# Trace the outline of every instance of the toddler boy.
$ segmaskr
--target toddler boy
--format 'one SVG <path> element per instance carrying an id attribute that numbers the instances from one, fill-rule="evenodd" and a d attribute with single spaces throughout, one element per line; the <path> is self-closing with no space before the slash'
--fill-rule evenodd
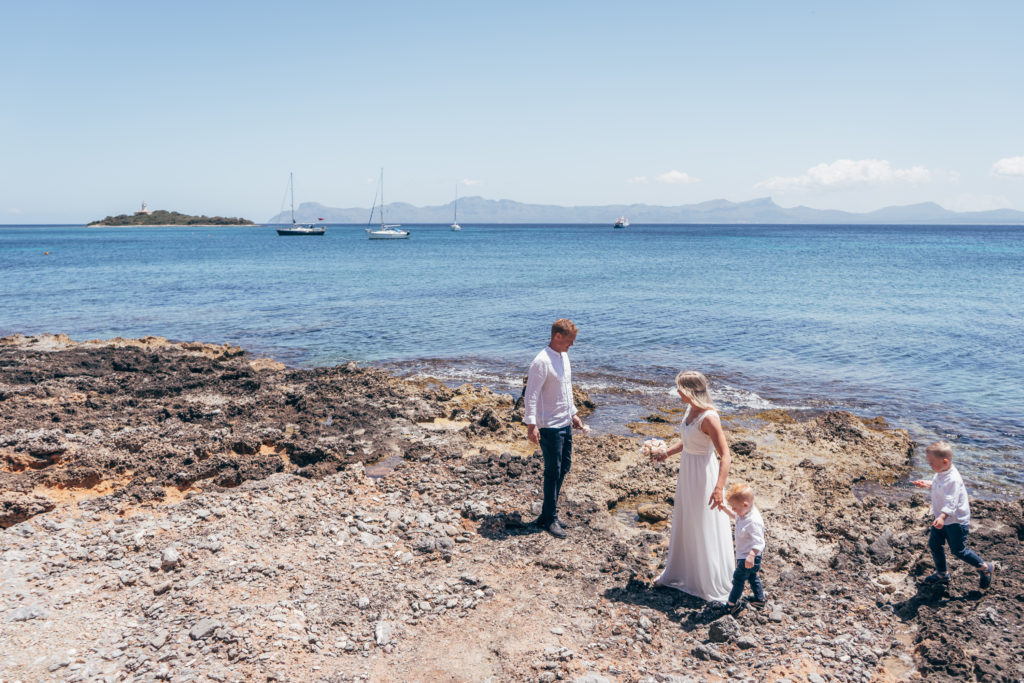
<path id="1" fill-rule="evenodd" d="M 765 545 L 764 523 L 760 513 L 754 504 L 754 492 L 748 484 L 736 483 L 729 488 L 726 497 L 728 507 L 722 507 L 723 511 L 735 520 L 736 567 L 733 576 L 733 586 L 728 598 L 727 609 L 737 614 L 743 606 L 739 602 L 745 583 L 749 583 L 754 595 L 750 603 L 756 607 L 764 607 L 765 597 L 762 584 L 758 574 L 761 566 L 761 558 Z"/>
<path id="2" fill-rule="evenodd" d="M 970 510 L 966 488 L 956 467 L 952 464 L 953 452 L 950 444 L 944 441 L 938 441 L 926 447 L 926 460 L 936 475 L 932 480 L 917 480 L 911 483 L 918 486 L 930 488 L 934 521 L 930 527 L 929 545 L 936 571 L 925 579 L 925 583 L 948 583 L 950 576 L 947 567 L 944 545 L 948 543 L 953 554 L 976 568 L 979 573 L 979 587 L 986 590 L 992 583 L 993 563 L 986 563 L 972 550 L 966 547 L 970 518 Z"/>

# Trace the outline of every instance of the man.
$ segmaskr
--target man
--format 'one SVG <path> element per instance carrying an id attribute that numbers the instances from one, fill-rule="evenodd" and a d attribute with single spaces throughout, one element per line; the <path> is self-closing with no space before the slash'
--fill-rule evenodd
<path id="1" fill-rule="evenodd" d="M 527 426 L 527 436 L 531 442 L 540 446 L 544 457 L 544 499 L 542 511 L 535 523 L 556 538 L 565 538 L 566 534 L 557 514 L 557 501 L 562 483 L 571 466 L 572 428 L 583 429 L 583 424 L 579 417 L 573 399 L 570 364 L 567 351 L 574 343 L 578 330 L 574 323 L 565 318 L 556 320 L 552 327 L 549 345 L 537 354 L 530 366 L 524 398 L 524 422 Z"/>

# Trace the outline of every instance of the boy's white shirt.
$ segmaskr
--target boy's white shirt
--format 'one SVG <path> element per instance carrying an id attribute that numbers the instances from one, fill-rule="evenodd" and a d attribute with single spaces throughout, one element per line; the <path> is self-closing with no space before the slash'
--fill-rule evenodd
<path id="1" fill-rule="evenodd" d="M 745 559 L 752 549 L 758 554 L 762 553 L 765 547 L 765 532 L 763 519 L 757 507 L 753 506 L 745 515 L 736 515 L 735 535 L 736 555 L 737 560 Z"/>
<path id="2" fill-rule="evenodd" d="M 951 465 L 948 470 L 936 473 L 931 485 L 931 495 L 933 515 L 936 519 L 941 513 L 946 513 L 945 524 L 954 523 L 968 525 L 970 521 L 970 511 L 967 491 L 961 476 L 955 466 Z"/>

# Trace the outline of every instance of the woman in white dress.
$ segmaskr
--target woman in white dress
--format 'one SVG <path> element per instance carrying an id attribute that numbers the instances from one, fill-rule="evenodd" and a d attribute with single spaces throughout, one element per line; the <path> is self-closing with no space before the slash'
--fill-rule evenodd
<path id="1" fill-rule="evenodd" d="M 729 518 L 719 508 L 723 506 L 723 490 L 730 466 L 730 454 L 720 420 L 708 392 L 707 380 L 700 372 L 683 371 L 676 378 L 677 391 L 687 408 L 680 426 L 681 440 L 655 459 L 663 460 L 669 455 L 681 453 L 679 473 L 675 493 L 670 544 L 665 568 L 654 584 L 674 588 L 710 601 L 724 603 L 729 595 L 734 562 Z M 716 456 L 716 450 L 721 458 L 721 466 Z"/>

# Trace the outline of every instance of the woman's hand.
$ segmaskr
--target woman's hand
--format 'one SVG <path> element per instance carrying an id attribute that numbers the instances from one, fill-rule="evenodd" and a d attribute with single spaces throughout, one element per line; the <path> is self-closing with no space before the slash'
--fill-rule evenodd
<path id="1" fill-rule="evenodd" d="M 708 502 L 712 510 L 719 508 L 724 508 L 723 491 L 723 487 L 715 487 Z"/>

